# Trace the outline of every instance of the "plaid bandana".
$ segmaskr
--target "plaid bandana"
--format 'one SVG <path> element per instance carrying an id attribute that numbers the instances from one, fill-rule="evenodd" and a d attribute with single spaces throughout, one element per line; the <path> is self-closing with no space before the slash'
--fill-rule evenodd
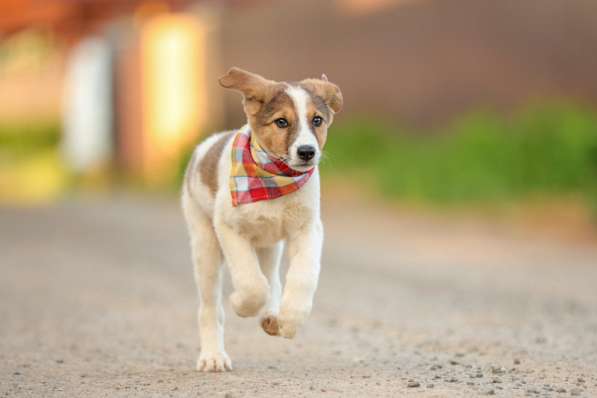
<path id="1" fill-rule="evenodd" d="M 231 154 L 231 165 L 230 188 L 233 206 L 265 200 L 271 200 L 298 190 L 308 181 L 314 170 L 314 167 L 305 172 L 300 172 L 292 169 L 283 161 L 270 157 L 268 153 L 259 146 L 256 140 L 251 141 L 250 132 L 238 132 L 234 138 Z"/>

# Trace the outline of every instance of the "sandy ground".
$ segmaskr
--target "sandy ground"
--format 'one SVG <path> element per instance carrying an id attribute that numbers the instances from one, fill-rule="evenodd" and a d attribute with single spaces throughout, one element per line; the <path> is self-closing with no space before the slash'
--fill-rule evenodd
<path id="1" fill-rule="evenodd" d="M 331 396 L 352 397 L 377 396 L 470 397 L 486 395 L 548 397 L 597 396 L 597 248 L 545 240 L 494 225 L 432 219 L 408 214 L 396 217 L 355 204 L 334 203 L 324 205 L 327 236 L 322 277 L 312 317 L 293 341 L 267 336 L 259 327 L 256 319 L 237 319 L 227 304 L 226 346 L 235 370 L 225 374 L 203 374 L 193 370 L 199 347 L 196 335 L 196 298 L 184 226 L 176 201 L 125 197 L 108 200 L 74 200 L 50 208 L 22 210 L 0 209 L 0 397 L 70 397 L 167 396 L 182 397 Z"/>

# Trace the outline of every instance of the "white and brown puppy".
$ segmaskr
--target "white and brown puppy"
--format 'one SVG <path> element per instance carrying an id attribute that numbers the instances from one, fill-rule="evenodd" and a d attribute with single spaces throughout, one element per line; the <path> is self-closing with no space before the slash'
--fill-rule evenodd
<path id="1" fill-rule="evenodd" d="M 340 111 L 343 102 L 340 90 L 323 75 L 321 79 L 307 79 L 296 83 L 276 82 L 237 68 L 232 68 L 219 81 L 222 86 L 242 92 L 244 109 L 249 122 L 239 130 L 214 134 L 198 145 L 187 168 L 182 194 L 182 204 L 190 236 L 195 275 L 200 297 L 199 324 L 201 347 L 197 368 L 203 371 L 223 371 L 231 369 L 231 361 L 224 348 L 224 311 L 222 305 L 222 266 L 224 262 L 228 265 L 234 290 L 230 297 L 231 306 L 239 316 L 246 317 L 262 314 L 261 325 L 268 334 L 292 338 L 311 311 L 314 294 L 318 283 L 323 237 L 323 230 L 320 218 L 320 194 L 318 164 L 334 114 Z M 240 133 L 248 134 L 271 158 L 280 160 L 297 172 L 313 171 L 308 180 L 300 189 L 272 200 L 262 200 L 235 206 L 232 201 L 230 183 L 232 164 L 233 137 Z M 280 282 L 279 269 L 281 256 L 286 243 L 289 265 L 283 294 Z"/>

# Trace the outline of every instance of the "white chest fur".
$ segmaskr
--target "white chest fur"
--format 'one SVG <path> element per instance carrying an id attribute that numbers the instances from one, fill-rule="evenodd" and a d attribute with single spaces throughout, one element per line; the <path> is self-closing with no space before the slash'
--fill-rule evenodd
<path id="1" fill-rule="evenodd" d="M 246 238 L 256 247 L 266 247 L 271 246 L 294 235 L 319 216 L 319 178 L 316 171 L 307 183 L 297 192 L 272 200 L 257 202 L 231 207 L 229 198 L 224 199 L 227 203 L 222 206 L 216 206 L 215 212 L 220 211 L 223 221 L 238 233 Z"/>

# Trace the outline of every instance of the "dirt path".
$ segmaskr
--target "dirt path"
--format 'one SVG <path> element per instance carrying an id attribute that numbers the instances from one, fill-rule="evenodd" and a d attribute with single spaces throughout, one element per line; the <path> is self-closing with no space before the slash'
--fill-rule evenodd
<path id="1" fill-rule="evenodd" d="M 227 309 L 227 348 L 236 369 L 228 374 L 199 374 L 192 369 L 198 352 L 195 296 L 185 230 L 175 201 L 139 201 L 127 197 L 114 200 L 75 201 L 47 209 L 27 210 L 0 209 L 0 395 L 41 397 L 188 396 L 216 397 L 293 396 L 377 396 L 466 397 L 487 395 L 548 397 L 597 396 L 597 249 L 535 240 L 489 226 L 428 220 L 413 216 L 396 219 L 352 205 L 324 206 L 327 238 L 321 282 L 312 318 L 294 341 L 269 337 L 260 330 L 255 319 L 239 319 Z"/>

